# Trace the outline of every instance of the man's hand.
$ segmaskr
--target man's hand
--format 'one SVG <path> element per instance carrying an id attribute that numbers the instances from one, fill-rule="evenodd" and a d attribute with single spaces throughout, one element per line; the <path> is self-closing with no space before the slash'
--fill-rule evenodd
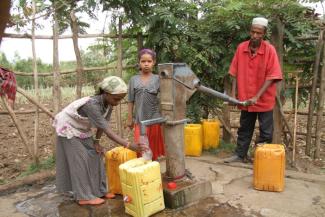
<path id="1" fill-rule="evenodd" d="M 247 101 L 247 106 L 251 105 L 255 105 L 257 102 L 258 98 L 259 97 L 256 96 L 252 97 L 253 98 L 247 100 L 246 103 Z"/>

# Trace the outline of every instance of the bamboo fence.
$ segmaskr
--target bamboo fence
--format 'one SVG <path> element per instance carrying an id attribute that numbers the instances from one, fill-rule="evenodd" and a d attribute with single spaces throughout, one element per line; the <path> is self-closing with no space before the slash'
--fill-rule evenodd
<path id="1" fill-rule="evenodd" d="M 38 132 L 38 128 L 37 124 L 35 125 L 34 146 L 32 150 L 28 143 L 23 131 L 19 127 L 19 122 L 15 115 L 36 113 L 36 118 L 35 123 L 39 123 L 38 122 L 40 112 L 45 113 L 52 118 L 61 109 L 61 102 L 60 81 L 62 76 L 75 73 L 77 80 L 76 97 L 80 99 L 82 88 L 82 81 L 84 73 L 103 71 L 111 69 L 117 69 L 117 76 L 123 77 L 123 69 L 136 67 L 132 65 L 123 66 L 123 52 L 122 41 L 125 39 L 133 39 L 137 40 L 139 51 L 142 47 L 144 37 L 140 34 L 134 35 L 122 34 L 122 23 L 121 18 L 119 21 L 117 34 L 108 34 L 104 33 L 98 34 L 78 34 L 77 18 L 72 10 L 70 14 L 72 35 L 59 35 L 56 9 L 54 4 L 53 17 L 53 36 L 41 35 L 35 35 L 34 27 L 36 23 L 35 10 L 32 19 L 32 30 L 31 34 L 13 34 L 5 33 L 3 37 L 11 38 L 31 39 L 32 43 L 34 65 L 32 74 L 24 72 L 15 72 L 16 75 L 23 76 L 33 76 L 35 84 L 36 98 L 31 97 L 22 89 L 18 87 L 18 92 L 24 95 L 31 102 L 37 107 L 33 110 L 23 111 L 13 111 L 9 109 L 7 112 L 0 112 L 0 115 L 10 115 L 16 125 L 20 135 L 28 151 L 36 162 L 38 159 L 38 147 L 37 142 Z M 325 80 L 325 67 L 321 67 L 321 73 L 319 73 L 321 65 L 325 65 L 324 62 L 325 53 L 324 48 L 324 30 L 321 30 L 318 37 L 313 36 L 300 38 L 295 39 L 305 41 L 318 39 L 316 47 L 316 53 L 313 72 L 314 76 L 312 84 L 301 84 L 296 87 L 296 94 L 299 88 L 310 88 L 309 113 L 295 110 L 295 115 L 308 115 L 307 132 L 296 132 L 296 125 L 290 126 L 284 114 L 293 113 L 290 111 L 284 111 L 281 100 L 277 97 L 277 105 L 275 111 L 275 132 L 276 138 L 282 138 L 278 135 L 288 134 L 291 139 L 291 144 L 294 145 L 296 135 L 306 136 L 306 155 L 319 158 L 320 147 L 322 131 L 321 126 L 324 114 Z M 118 47 L 117 52 L 118 57 L 116 66 L 88 67 L 84 67 L 81 57 L 78 42 L 80 38 L 99 38 L 101 37 L 117 40 Z M 53 72 L 43 73 L 37 73 L 35 41 L 39 39 L 47 39 L 53 41 Z M 58 51 L 59 51 L 58 40 L 72 39 L 76 58 L 77 66 L 75 70 L 60 71 Z M 39 103 L 38 86 L 38 77 L 44 77 L 47 76 L 53 76 L 53 113 Z M 278 19 L 275 31 L 273 31 L 272 38 L 278 53 L 281 65 L 283 61 L 283 24 Z M 226 107 L 222 112 L 217 114 L 221 120 L 225 130 L 223 134 L 225 140 L 235 139 L 235 136 L 231 133 L 231 129 L 237 126 L 230 126 L 230 108 Z M 123 137 L 123 132 L 121 116 L 121 105 L 119 105 L 116 110 L 117 125 L 118 133 Z M 314 108 L 315 100 L 319 101 L 317 109 Z M 281 84 L 278 88 L 278 94 L 283 87 Z M 313 138 L 315 141 L 315 146 L 311 146 Z M 320 81 L 319 85 L 316 81 Z"/>

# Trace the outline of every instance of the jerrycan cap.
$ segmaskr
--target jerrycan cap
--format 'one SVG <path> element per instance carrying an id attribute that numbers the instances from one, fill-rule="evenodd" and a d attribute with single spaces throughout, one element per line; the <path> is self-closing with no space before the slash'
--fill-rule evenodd
<path id="1" fill-rule="evenodd" d="M 177 188 L 177 184 L 174 182 L 168 182 L 167 184 L 167 188 L 171 190 L 176 189 Z"/>
<path id="2" fill-rule="evenodd" d="M 131 196 L 127 195 L 126 194 L 123 198 L 123 200 L 125 203 L 129 203 L 133 201 L 132 200 Z"/>

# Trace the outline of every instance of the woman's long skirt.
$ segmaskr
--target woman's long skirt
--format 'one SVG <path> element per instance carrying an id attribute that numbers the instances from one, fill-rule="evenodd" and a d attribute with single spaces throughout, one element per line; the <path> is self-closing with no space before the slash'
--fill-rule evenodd
<path id="1" fill-rule="evenodd" d="M 93 142 L 92 138 L 81 139 L 76 137 L 69 139 L 63 137 L 57 136 L 56 157 L 56 185 L 58 192 L 65 192 L 72 191 L 76 200 L 88 200 L 103 196 L 107 193 L 106 184 L 106 176 L 103 162 L 100 155 L 96 151 L 93 146 Z"/>

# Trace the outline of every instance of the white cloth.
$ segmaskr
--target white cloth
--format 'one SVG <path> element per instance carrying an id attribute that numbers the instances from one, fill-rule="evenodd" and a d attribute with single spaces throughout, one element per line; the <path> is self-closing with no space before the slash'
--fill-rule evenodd
<path id="1" fill-rule="evenodd" d="M 97 93 L 101 92 L 100 91 L 100 89 L 108 93 L 113 94 L 122 94 L 127 93 L 127 86 L 125 82 L 119 77 L 115 76 L 111 76 L 107 77 L 100 82 L 97 87 Z"/>
<path id="2" fill-rule="evenodd" d="M 267 27 L 268 23 L 268 20 L 265 18 L 261 17 L 257 17 L 252 20 L 252 25 L 260 25 L 266 27 Z"/>
<path id="3" fill-rule="evenodd" d="M 91 130 L 91 124 L 88 118 L 82 116 L 78 114 L 78 109 L 85 104 L 90 100 L 90 97 L 84 97 L 73 102 L 66 107 L 59 113 L 56 115 L 53 124 L 54 128 L 55 127 L 57 135 L 63 137 L 70 139 L 73 137 L 77 137 L 83 139 L 87 138 L 92 136 L 93 134 Z M 104 118 L 107 115 L 109 108 L 105 111 Z"/>

